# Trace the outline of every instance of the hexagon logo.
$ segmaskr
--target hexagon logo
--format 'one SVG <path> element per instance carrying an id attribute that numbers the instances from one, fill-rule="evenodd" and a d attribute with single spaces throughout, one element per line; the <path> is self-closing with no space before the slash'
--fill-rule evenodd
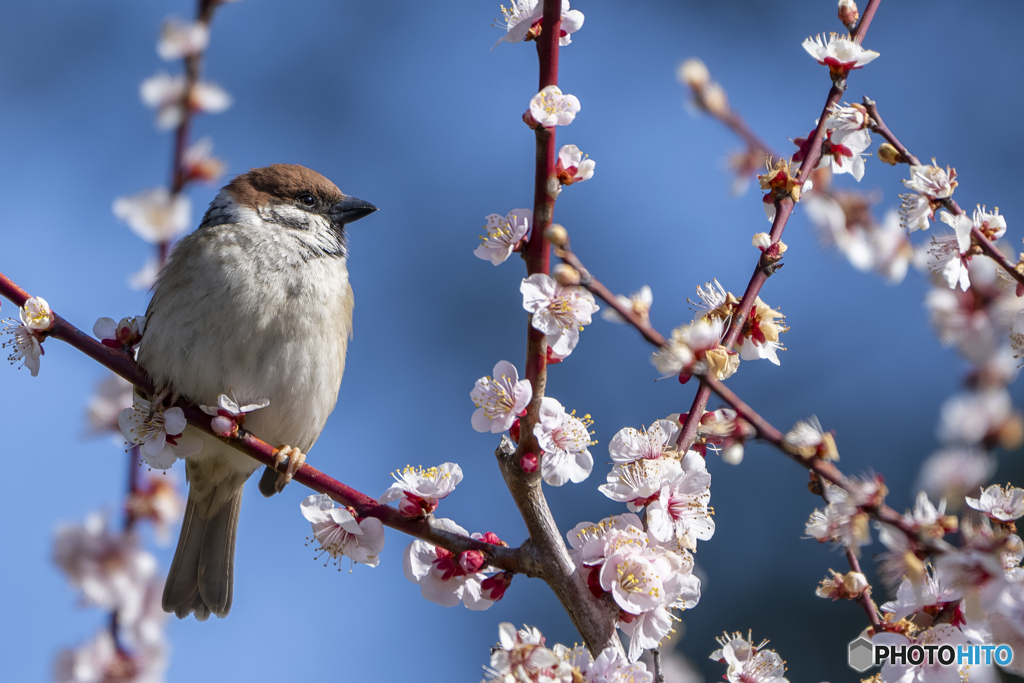
<path id="1" fill-rule="evenodd" d="M 848 662 L 850 667 L 859 672 L 863 672 L 870 668 L 874 665 L 874 648 L 870 641 L 865 638 L 861 637 L 849 643 L 848 656 Z"/>

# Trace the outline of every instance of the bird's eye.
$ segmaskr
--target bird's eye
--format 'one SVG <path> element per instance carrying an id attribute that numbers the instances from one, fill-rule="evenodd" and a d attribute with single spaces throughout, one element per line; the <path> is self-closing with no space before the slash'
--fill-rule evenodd
<path id="1" fill-rule="evenodd" d="M 316 203 L 316 199 L 313 195 L 309 193 L 304 193 L 306 194 L 299 195 L 297 199 L 301 203 L 306 206 L 312 206 Z"/>

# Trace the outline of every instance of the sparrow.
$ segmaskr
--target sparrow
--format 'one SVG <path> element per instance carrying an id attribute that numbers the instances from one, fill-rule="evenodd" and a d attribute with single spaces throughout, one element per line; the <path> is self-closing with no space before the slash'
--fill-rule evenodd
<path id="1" fill-rule="evenodd" d="M 353 296 L 347 272 L 346 225 L 377 210 L 372 204 L 343 194 L 330 180 L 301 165 L 277 164 L 238 175 L 211 202 L 197 230 L 177 242 L 158 278 L 147 313 L 147 328 L 139 347 L 138 363 L 155 385 L 154 406 L 183 397 L 196 404 L 215 406 L 220 394 L 230 395 L 240 404 L 270 403 L 246 416 L 245 429 L 270 444 L 281 444 L 276 461 L 288 461 L 286 473 L 267 468 L 259 487 L 264 496 L 280 491 L 302 464 L 336 404 L 352 329 Z M 185 619 L 191 612 L 199 621 L 228 615 L 232 603 L 234 551 L 243 486 L 259 465 L 221 440 L 189 425 L 184 433 L 202 439 L 202 450 L 184 461 L 189 490 L 180 536 L 162 595 L 162 609 Z"/>

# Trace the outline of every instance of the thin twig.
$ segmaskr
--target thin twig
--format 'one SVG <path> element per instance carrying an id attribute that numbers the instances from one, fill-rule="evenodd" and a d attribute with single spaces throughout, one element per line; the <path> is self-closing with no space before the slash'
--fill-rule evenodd
<path id="1" fill-rule="evenodd" d="M 874 630 L 878 632 L 881 626 L 881 621 L 875 604 L 871 595 L 872 590 L 870 584 L 860 595 L 857 600 L 862 606 Z M 860 567 L 858 558 L 852 549 L 847 549 L 846 554 L 847 559 L 852 571 L 857 573 L 863 575 Z"/>
<path id="2" fill-rule="evenodd" d="M 665 337 L 639 316 L 630 308 L 622 305 L 614 294 L 598 280 L 591 275 L 568 245 L 556 249 L 556 255 L 560 257 L 563 262 L 573 267 L 581 276 L 580 285 L 602 300 L 632 326 L 638 330 L 647 341 L 656 346 L 663 346 L 667 343 Z"/>
<path id="3" fill-rule="evenodd" d="M 808 152 L 800 167 L 796 177 L 796 185 L 801 186 L 808 178 L 820 159 L 822 142 L 825 137 L 825 123 L 830 109 L 839 103 L 846 87 L 844 82 L 832 84 L 817 125 L 809 143 Z M 723 341 L 725 347 L 731 349 L 743 328 L 761 288 L 773 271 L 766 267 L 760 259 L 753 273 L 741 300 L 734 313 L 730 327 Z M 692 446 L 696 438 L 697 427 L 706 407 L 711 392 L 703 382 L 698 389 L 677 440 L 677 446 L 684 451 Z M 780 240 L 794 206 L 793 200 L 788 197 L 776 202 L 776 213 L 770 233 L 771 242 L 776 244 Z M 881 0 L 870 0 L 857 27 L 851 35 L 858 43 L 862 40 Z"/>
<path id="4" fill-rule="evenodd" d="M 971 231 L 972 240 L 984 254 L 997 263 L 1020 287 L 1024 287 L 1024 273 L 1017 269 L 1017 265 L 1009 260 L 977 227 L 973 227 Z M 865 96 L 864 103 L 866 109 L 873 120 L 872 130 L 878 133 L 898 151 L 905 162 L 912 166 L 920 165 L 918 158 L 909 152 L 906 147 L 884 123 L 880 116 L 875 102 Z M 960 205 L 950 197 L 942 200 L 942 205 L 954 215 L 967 215 Z"/>

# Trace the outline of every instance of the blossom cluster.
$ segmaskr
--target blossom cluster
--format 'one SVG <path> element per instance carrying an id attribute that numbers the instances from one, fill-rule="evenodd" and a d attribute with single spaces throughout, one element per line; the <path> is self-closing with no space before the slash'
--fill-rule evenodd
<path id="1" fill-rule="evenodd" d="M 495 682 L 500 683 L 653 683 L 654 677 L 642 662 L 631 661 L 623 656 L 621 651 L 610 647 L 601 652 L 597 658 L 593 658 L 585 647 L 578 645 L 571 649 L 559 643 L 550 648 L 546 647 L 545 638 L 537 628 L 526 626 L 517 630 L 511 623 L 505 622 L 499 625 L 499 642 L 491 651 L 490 666 L 485 668 L 483 683 Z"/>
<path id="2" fill-rule="evenodd" d="M 784 316 L 757 297 L 749 315 L 745 320 L 735 342 L 736 351 L 722 344 L 740 300 L 725 290 L 715 279 L 696 289 L 700 300 L 695 318 L 691 323 L 675 328 L 667 344 L 652 355 L 652 362 L 664 377 L 678 376 L 680 382 L 685 383 L 694 375 L 710 375 L 720 380 L 726 379 L 737 371 L 741 360 L 767 359 L 775 365 L 779 365 L 778 351 L 783 349 L 779 335 L 789 329 L 783 324 Z M 779 256 L 786 247 L 780 242 L 772 246 L 769 241 L 767 247 L 762 246 L 762 252 L 773 247 Z"/>
<path id="3" fill-rule="evenodd" d="M 141 547 L 139 536 L 131 528 L 114 532 L 104 514 L 95 513 L 88 516 L 83 524 L 66 524 L 57 529 L 54 550 L 54 561 L 81 595 L 83 605 L 99 607 L 112 613 L 111 627 L 100 630 L 92 640 L 75 649 L 65 649 L 58 654 L 54 668 L 54 680 L 64 683 L 84 683 L 88 681 L 160 681 L 167 664 L 167 644 L 164 632 L 165 615 L 160 605 L 164 579 L 158 574 L 155 557 Z M 130 519 L 150 519 L 161 529 L 178 520 L 184 507 L 173 486 L 155 479 L 131 495 L 126 503 Z"/>
<path id="4" fill-rule="evenodd" d="M 23 367 L 27 368 L 33 377 L 37 377 L 40 367 L 40 358 L 45 352 L 42 346 L 46 332 L 54 326 L 55 318 L 46 300 L 40 297 L 30 297 L 19 310 L 19 320 L 9 319 L 2 321 L 7 323 L 3 330 L 3 334 L 9 334 L 12 338 L 0 344 L 0 348 L 12 348 L 8 358 L 11 364 L 21 363 Z"/>

